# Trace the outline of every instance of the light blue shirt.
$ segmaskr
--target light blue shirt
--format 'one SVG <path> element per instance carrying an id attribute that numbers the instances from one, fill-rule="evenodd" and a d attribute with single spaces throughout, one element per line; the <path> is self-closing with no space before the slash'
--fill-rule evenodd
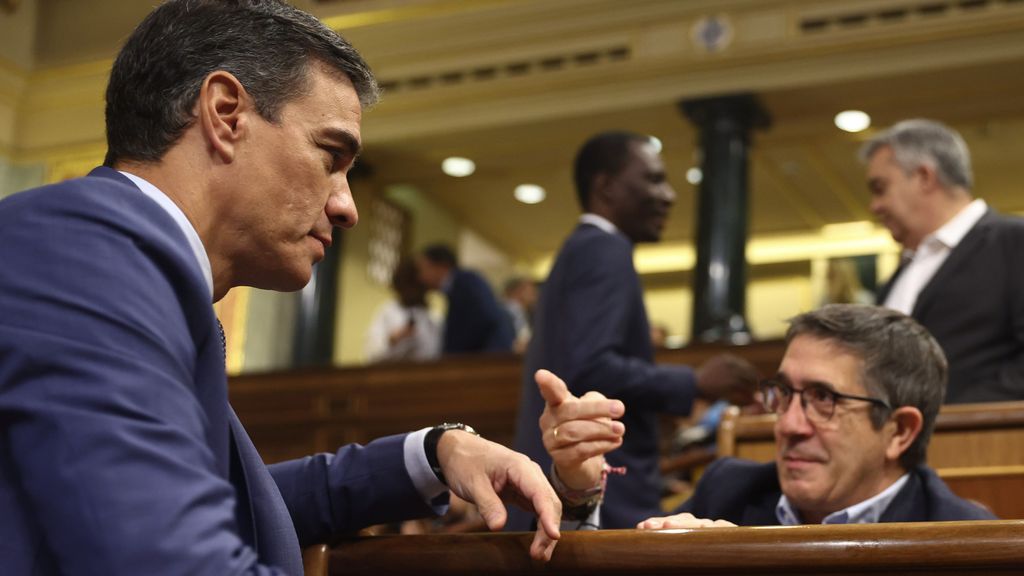
<path id="1" fill-rule="evenodd" d="M 873 497 L 844 509 L 831 513 L 823 519 L 822 524 L 858 524 L 877 523 L 884 512 L 908 480 L 910 474 L 905 474 L 883 491 Z M 791 526 L 803 524 L 797 511 L 783 493 L 776 507 L 776 516 L 782 526 Z"/>
<path id="2" fill-rule="evenodd" d="M 212 302 L 213 294 L 212 268 L 207 253 L 197 232 L 186 216 L 173 200 L 151 183 L 144 179 L 128 172 L 119 171 L 127 177 L 148 197 L 167 212 L 183 232 L 198 263 L 203 272 Z M 445 492 L 447 488 L 432 471 L 426 457 L 424 446 L 424 437 L 431 428 L 425 428 L 407 435 L 404 441 L 404 464 L 413 484 L 428 504 L 435 498 Z M 443 514 L 447 507 L 435 507 L 437 514 Z"/>

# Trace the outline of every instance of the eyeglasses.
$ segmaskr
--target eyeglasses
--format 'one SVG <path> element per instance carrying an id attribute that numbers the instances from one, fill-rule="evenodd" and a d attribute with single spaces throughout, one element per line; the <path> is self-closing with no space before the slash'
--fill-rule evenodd
<path id="1" fill-rule="evenodd" d="M 799 394 L 802 408 L 809 419 L 819 422 L 825 422 L 831 419 L 834 413 L 837 402 L 841 399 L 867 401 L 891 411 L 891 405 L 883 399 L 841 393 L 821 384 L 812 384 L 802 389 L 797 389 L 783 382 L 769 379 L 762 382 L 760 388 L 762 395 L 761 399 L 764 407 L 768 412 L 779 414 L 786 412 L 794 395 Z"/>

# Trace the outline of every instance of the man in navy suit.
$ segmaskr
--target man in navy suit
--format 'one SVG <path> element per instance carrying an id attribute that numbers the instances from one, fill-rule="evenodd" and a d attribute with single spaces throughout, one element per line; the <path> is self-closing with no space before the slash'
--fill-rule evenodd
<path id="1" fill-rule="evenodd" d="M 560 504 L 540 469 L 524 457 L 478 437 L 463 425 L 444 425 L 266 467 L 228 404 L 221 333 L 211 305 L 236 285 L 294 291 L 309 282 L 312 268 L 331 244 L 333 226 L 351 228 L 359 219 L 346 177 L 360 148 L 360 115 L 378 94 L 373 76 L 357 51 L 314 17 L 276 0 L 171 0 L 153 11 L 132 34 L 113 65 L 107 93 L 107 153 L 104 165 L 83 178 L 17 194 L 0 203 L 0 518 L 0 570 L 5 574 L 213 574 L 302 574 L 300 548 L 367 525 L 444 512 L 448 490 L 477 503 L 490 528 L 500 528 L 506 513 L 497 493 L 507 494 L 535 509 L 543 518 L 530 552 L 536 558 L 549 558 L 558 532 Z"/>
<path id="2" fill-rule="evenodd" d="M 897 124 L 873 137 L 863 148 L 860 155 L 866 165 L 871 210 L 904 248 L 900 269 L 879 292 L 877 302 L 912 316 L 930 331 L 942 347 L 950 364 L 950 376 L 945 401 L 950 403 L 1024 400 L 1024 267 L 1019 265 L 1024 246 L 1024 219 L 1002 215 L 989 208 L 983 200 L 972 196 L 973 180 L 969 150 L 959 134 L 947 126 L 930 120 L 908 120 Z"/>
<path id="3" fill-rule="evenodd" d="M 515 335 L 511 318 L 498 301 L 486 280 L 476 272 L 459 267 L 455 253 L 447 246 L 440 243 L 426 247 L 417 259 L 421 280 L 428 288 L 441 291 L 446 295 L 448 306 L 443 331 L 442 353 L 447 354 L 512 351 Z"/>
<path id="4" fill-rule="evenodd" d="M 995 518 L 991 513 L 954 495 L 925 463 L 928 442 L 942 401 L 948 368 L 940 346 L 921 325 L 898 311 L 863 305 L 831 305 L 793 318 L 786 336 L 787 348 L 776 376 L 762 383 L 762 399 L 765 409 L 775 414 L 776 461 L 767 464 L 728 458 L 713 463 L 701 478 L 692 497 L 672 516 L 651 518 L 638 524 L 638 528 L 655 529 L 734 525 L 778 525 L 971 520 Z M 556 470 L 582 484 L 601 485 L 593 452 L 574 457 L 570 441 L 555 442 L 553 434 L 547 445 L 556 459 Z M 569 438 L 584 444 L 592 439 L 604 442 L 608 434 L 591 423 L 559 423 L 549 419 L 541 425 L 560 426 L 559 438 Z"/>
<path id="5" fill-rule="evenodd" d="M 733 357 L 719 356 L 695 371 L 686 365 L 654 365 L 650 333 L 639 277 L 633 265 L 633 244 L 658 241 L 676 194 L 666 179 L 664 163 L 648 137 L 627 132 L 608 132 L 591 137 L 581 148 L 575 161 L 575 183 L 583 214 L 577 227 L 566 240 L 541 291 L 534 322 L 534 334 L 527 351 L 514 447 L 547 468 L 552 464 L 537 422 L 546 404 L 533 380 L 537 369 L 548 369 L 562 377 L 575 397 L 592 390 L 625 403 L 625 437 L 621 447 L 607 455 L 611 466 L 625 469 L 625 475 L 611 476 L 601 514 L 604 527 L 627 528 L 660 511 L 659 435 L 658 414 L 688 415 L 697 394 L 713 399 L 725 396 L 742 403 L 751 401 L 757 378 L 749 365 Z M 532 520 L 528 515 L 513 513 L 508 527 L 526 530 Z"/>

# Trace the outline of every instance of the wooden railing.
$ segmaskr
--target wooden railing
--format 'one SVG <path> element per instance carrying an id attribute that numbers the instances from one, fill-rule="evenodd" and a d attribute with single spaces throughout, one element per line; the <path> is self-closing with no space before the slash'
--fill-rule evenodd
<path id="1" fill-rule="evenodd" d="M 532 535 L 523 533 L 402 536 L 376 536 L 341 542 L 329 551 L 329 573 L 338 576 L 379 576 L 383 574 L 404 574 L 456 576 L 545 574 L 550 575 L 635 575 L 680 574 L 688 576 L 741 574 L 746 575 L 829 574 L 836 575 L 891 574 L 942 575 L 1021 574 L 1024 570 L 1024 521 L 997 521 L 821 526 L 730 528 L 651 532 L 627 530 L 564 533 L 549 564 L 532 563 L 527 554 Z"/>
<path id="2" fill-rule="evenodd" d="M 487 438 L 509 446 L 513 438 L 522 377 L 522 358 L 514 355 L 482 355 L 446 359 L 431 363 L 409 363 L 335 369 L 303 370 L 231 377 L 229 385 L 231 402 L 265 460 L 273 462 L 321 451 L 332 451 L 341 445 L 353 442 L 364 443 L 381 436 L 404 432 L 446 421 L 462 421 L 472 425 Z M 773 341 L 738 347 L 707 345 L 658 352 L 658 361 L 696 365 L 716 353 L 726 350 L 747 358 L 765 374 L 775 371 L 783 351 L 782 343 Z"/>
<path id="3" fill-rule="evenodd" d="M 959 496 L 981 502 L 1002 518 L 1024 518 L 1024 498 L 1020 495 L 1024 484 L 1024 402 L 1001 402 L 942 406 L 928 450 L 928 462 Z M 718 456 L 733 456 L 759 461 L 771 461 L 774 457 L 775 449 L 773 433 L 775 415 L 740 415 L 737 409 L 730 409 L 723 418 L 718 437 Z"/>

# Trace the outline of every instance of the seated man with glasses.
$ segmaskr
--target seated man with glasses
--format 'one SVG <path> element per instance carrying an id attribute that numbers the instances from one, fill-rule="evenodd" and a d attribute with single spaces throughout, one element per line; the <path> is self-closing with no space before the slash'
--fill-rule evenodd
<path id="1" fill-rule="evenodd" d="M 947 363 L 939 346 L 927 331 L 911 318 L 890 309 L 858 305 L 832 305 L 792 318 L 786 337 L 787 348 L 777 374 L 761 385 L 763 407 L 779 416 L 775 425 L 776 461 L 765 464 L 726 457 L 709 466 L 691 498 L 671 516 L 648 519 L 637 526 L 643 529 L 688 528 L 716 525 L 777 525 L 971 520 L 994 519 L 993 514 L 953 494 L 925 461 L 926 450 L 947 383 Z M 555 475 L 573 479 L 579 489 L 583 464 L 572 460 L 570 451 L 552 441 L 551 453 L 563 455 L 554 462 Z M 565 509 L 579 512 L 587 506 L 570 498 Z M 575 442 L 586 442 L 587 438 L 573 437 Z M 596 476 L 590 484 L 600 485 Z"/>

